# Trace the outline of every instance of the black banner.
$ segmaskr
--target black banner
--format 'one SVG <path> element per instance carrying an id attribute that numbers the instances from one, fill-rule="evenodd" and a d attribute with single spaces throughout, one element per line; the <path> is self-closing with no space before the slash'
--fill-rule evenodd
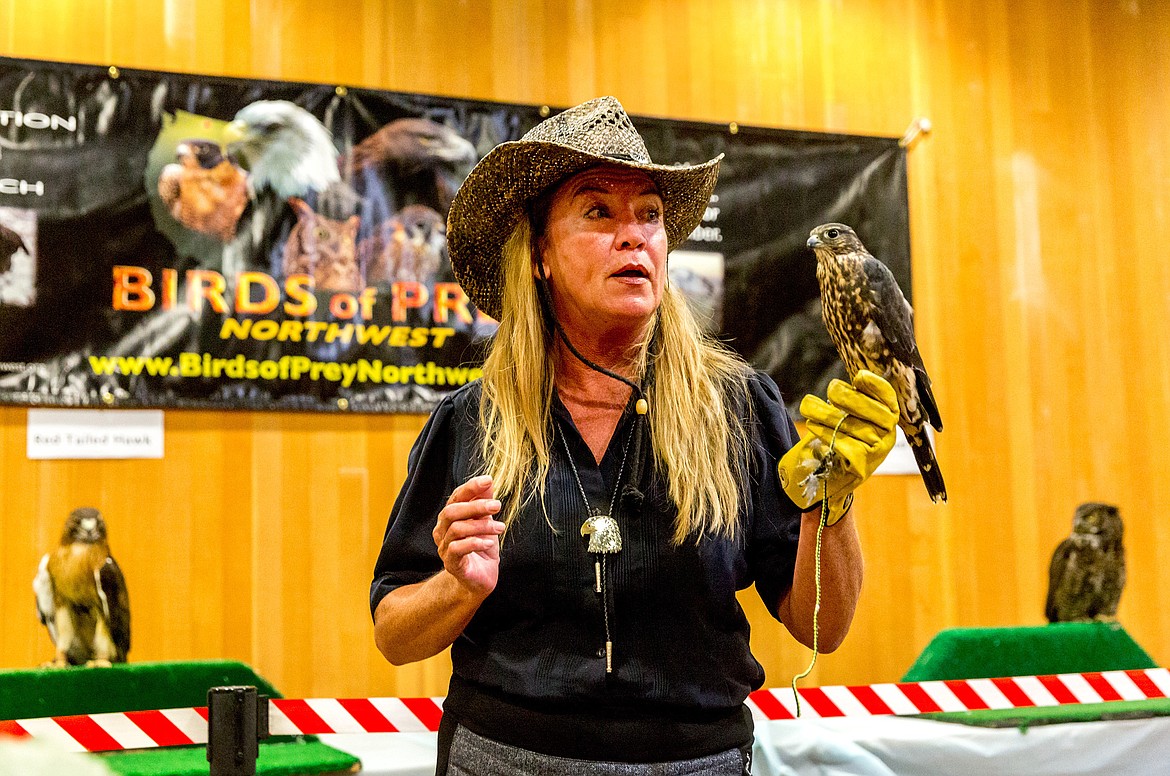
<path id="1" fill-rule="evenodd" d="M 380 412 L 427 412 L 443 393 L 478 377 L 483 348 L 496 323 L 474 309 L 452 275 L 445 247 L 445 218 L 453 193 L 474 163 L 497 143 L 517 139 L 542 119 L 542 108 L 313 84 L 219 78 L 0 58 L 0 402 L 33 405 L 329 410 Z M 905 155 L 893 139 L 760 129 L 634 117 L 654 160 L 663 163 L 700 162 L 725 153 L 720 180 L 703 223 L 670 259 L 671 277 L 715 330 L 755 365 L 773 375 L 790 401 L 822 386 L 841 369 L 820 320 L 813 254 L 804 246 L 811 227 L 831 220 L 850 224 L 909 292 L 909 247 Z"/>

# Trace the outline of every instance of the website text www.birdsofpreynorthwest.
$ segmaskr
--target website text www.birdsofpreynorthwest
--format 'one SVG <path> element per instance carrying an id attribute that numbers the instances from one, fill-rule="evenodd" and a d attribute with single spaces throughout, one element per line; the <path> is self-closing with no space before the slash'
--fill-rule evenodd
<path id="1" fill-rule="evenodd" d="M 174 377 L 192 378 L 223 377 L 251 380 L 295 380 L 304 379 L 340 383 L 343 388 L 356 383 L 443 385 L 461 385 L 482 377 L 482 369 L 475 367 L 452 367 L 439 365 L 431 361 L 409 365 L 384 364 L 380 359 L 360 359 L 352 363 L 316 361 L 304 356 L 283 356 L 277 359 L 260 360 L 247 358 L 241 354 L 231 358 L 218 358 L 206 353 L 183 352 L 176 359 L 169 357 L 121 357 L 89 356 L 89 365 L 95 375 L 108 375 Z"/>

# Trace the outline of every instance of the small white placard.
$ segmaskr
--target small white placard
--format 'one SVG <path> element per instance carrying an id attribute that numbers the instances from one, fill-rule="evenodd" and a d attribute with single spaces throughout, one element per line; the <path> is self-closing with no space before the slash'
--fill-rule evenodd
<path id="1" fill-rule="evenodd" d="M 29 409 L 27 427 L 27 455 L 29 459 L 127 459 L 162 458 L 164 449 L 163 411 L 157 410 Z"/>
<path id="2" fill-rule="evenodd" d="M 876 475 L 909 475 L 918 474 L 919 470 L 912 450 L 901 429 L 897 428 L 897 439 L 895 445 L 882 463 L 874 473 Z M 928 438 L 933 442 L 932 428 L 926 427 Z"/>

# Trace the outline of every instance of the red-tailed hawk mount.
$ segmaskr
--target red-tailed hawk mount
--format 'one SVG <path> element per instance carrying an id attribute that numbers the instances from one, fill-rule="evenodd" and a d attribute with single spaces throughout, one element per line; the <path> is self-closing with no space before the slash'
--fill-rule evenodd
<path id="1" fill-rule="evenodd" d="M 110 554 L 105 521 L 96 508 L 83 507 L 74 510 L 69 516 L 58 547 L 42 557 L 33 585 L 40 622 L 46 626 L 55 648 L 54 658 L 48 665 L 63 667 L 69 665 L 108 666 L 113 663 L 126 661 L 130 645 L 130 615 L 127 589 L 121 570 Z"/>

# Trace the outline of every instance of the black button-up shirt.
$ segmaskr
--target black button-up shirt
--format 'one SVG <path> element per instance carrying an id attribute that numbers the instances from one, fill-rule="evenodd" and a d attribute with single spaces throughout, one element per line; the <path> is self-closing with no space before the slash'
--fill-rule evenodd
<path id="1" fill-rule="evenodd" d="M 676 546 L 671 543 L 676 510 L 667 496 L 665 479 L 648 464 L 641 510 L 616 509 L 623 545 L 619 553 L 605 556 L 609 625 L 613 646 L 613 673 L 606 674 L 603 598 L 595 590 L 595 559 L 579 529 L 592 510 L 583 502 L 581 486 L 595 511 L 608 513 L 634 416 L 631 400 L 599 466 L 564 406 L 554 397 L 555 441 L 545 495 L 546 517 L 537 498 L 528 503 L 502 539 L 498 584 L 452 646 L 453 690 L 444 709 L 490 737 L 502 723 L 509 727 L 502 738 L 523 736 L 513 722 L 468 719 L 485 706 L 464 701 L 468 692 L 482 693 L 518 708 L 554 710 L 571 715 L 574 728 L 591 719 L 691 719 L 694 715 L 738 718 L 746 695 L 763 684 L 764 672 L 749 650 L 749 626 L 735 593 L 753 584 L 772 615 L 792 582 L 801 513 L 780 489 L 776 468 L 777 459 L 798 440 L 774 381 L 759 373 L 749 378 L 751 457 L 736 540 L 708 536 Z M 410 453 L 407 477 L 390 518 L 371 589 L 371 610 L 395 587 L 423 581 L 442 569 L 431 531 L 453 488 L 483 471 L 479 456 L 478 410 L 481 391 L 478 381 L 450 394 L 437 406 Z M 581 485 L 565 457 L 566 442 Z M 652 407 L 651 412 L 669 412 L 670 407 Z M 547 746 L 528 747 L 557 754 Z"/>

